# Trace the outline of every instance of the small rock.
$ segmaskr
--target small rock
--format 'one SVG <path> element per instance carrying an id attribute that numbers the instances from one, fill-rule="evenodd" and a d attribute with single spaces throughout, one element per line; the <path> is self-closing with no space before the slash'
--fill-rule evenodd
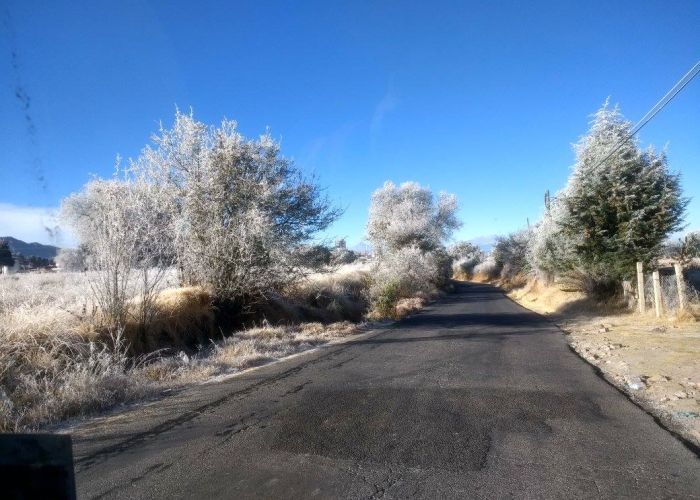
<path id="1" fill-rule="evenodd" d="M 626 380 L 626 385 L 629 389 L 634 390 L 640 390 L 645 388 L 645 385 L 639 377 L 634 377 Z"/>
<path id="2" fill-rule="evenodd" d="M 678 399 L 685 399 L 689 396 L 688 395 L 686 392 L 682 391 L 677 391 L 679 392 L 674 393 L 674 397 L 675 397 Z"/>
<path id="3" fill-rule="evenodd" d="M 609 332 L 609 330 L 608 328 L 603 326 L 604 327 L 601 327 L 598 331 L 598 333 L 605 333 Z"/>
<path id="4" fill-rule="evenodd" d="M 661 333 L 665 333 L 667 330 L 668 329 L 664 326 L 656 326 L 650 329 L 653 332 Z"/>

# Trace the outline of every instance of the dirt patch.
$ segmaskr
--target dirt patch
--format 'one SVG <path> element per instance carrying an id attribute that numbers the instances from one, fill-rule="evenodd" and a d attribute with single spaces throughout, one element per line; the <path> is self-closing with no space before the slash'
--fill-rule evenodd
<path id="1" fill-rule="evenodd" d="M 650 412 L 658 417 L 673 430 L 700 446 L 700 331 L 697 324 L 674 325 L 631 314 L 565 321 L 560 325 L 567 331 L 570 345 L 587 361 L 600 368 L 607 378 Z"/>

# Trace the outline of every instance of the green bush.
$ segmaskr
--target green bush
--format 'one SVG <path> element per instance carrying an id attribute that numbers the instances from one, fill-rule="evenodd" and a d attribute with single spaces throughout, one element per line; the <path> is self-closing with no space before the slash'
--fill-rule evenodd
<path id="1" fill-rule="evenodd" d="M 402 297 L 401 283 L 398 281 L 390 281 L 383 285 L 378 294 L 375 295 L 373 299 L 373 310 L 379 315 L 383 317 L 389 317 L 393 316 L 396 304 Z"/>

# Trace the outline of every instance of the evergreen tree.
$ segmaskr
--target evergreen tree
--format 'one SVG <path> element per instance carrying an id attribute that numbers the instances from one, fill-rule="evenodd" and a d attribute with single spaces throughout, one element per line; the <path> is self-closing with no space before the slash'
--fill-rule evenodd
<path id="1" fill-rule="evenodd" d="M 7 266 L 11 267 L 14 266 L 15 261 L 12 254 L 8 243 L 4 240 L 0 240 L 0 266 Z"/>
<path id="2" fill-rule="evenodd" d="M 651 148 L 642 151 L 636 139 L 630 137 L 632 124 L 623 118 L 617 107 L 610 109 L 607 102 L 595 115 L 590 131 L 575 146 L 576 162 L 566 190 L 565 202 L 568 210 L 563 224 L 564 235 L 575 241 L 577 257 L 580 267 L 590 275 L 611 281 L 617 281 L 632 276 L 637 261 L 648 263 L 660 255 L 663 243 L 669 234 L 681 227 L 688 200 L 682 197 L 679 174 L 670 172 L 665 153 L 657 153 Z M 608 159 L 600 164 L 622 140 L 622 146 Z"/>

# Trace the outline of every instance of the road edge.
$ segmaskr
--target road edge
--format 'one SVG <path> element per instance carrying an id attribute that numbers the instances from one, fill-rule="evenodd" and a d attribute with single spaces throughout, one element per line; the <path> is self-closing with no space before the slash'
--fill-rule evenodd
<path id="1" fill-rule="evenodd" d="M 526 310 L 531 312 L 552 325 L 556 327 L 557 331 L 563 336 L 570 351 L 592 369 L 597 376 L 621 394 L 628 400 L 647 414 L 662 428 L 668 432 L 673 436 L 700 460 L 700 446 L 677 430 L 680 426 L 674 423 L 671 417 L 651 406 L 647 406 L 642 398 L 637 397 L 634 393 L 626 391 L 624 387 L 617 384 L 615 380 L 599 367 L 591 363 L 577 351 L 571 344 L 569 340 L 569 336 L 556 321 L 555 317 L 545 315 L 527 307 L 511 297 L 503 288 L 495 284 L 487 283 L 501 291 L 505 297 L 513 303 Z"/>

